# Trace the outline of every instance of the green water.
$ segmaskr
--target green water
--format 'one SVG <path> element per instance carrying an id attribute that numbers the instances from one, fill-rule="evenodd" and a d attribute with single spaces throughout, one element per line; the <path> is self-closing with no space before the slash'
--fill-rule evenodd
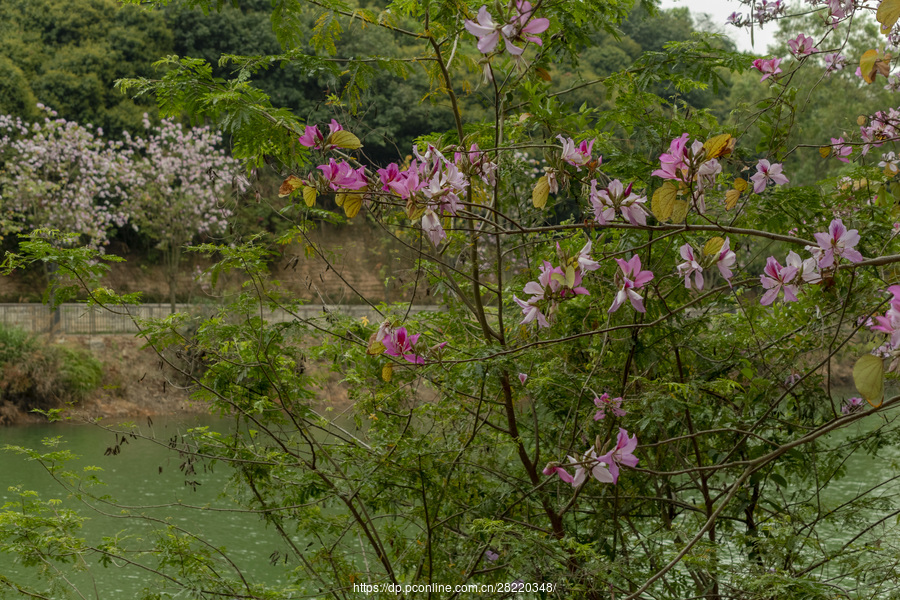
<path id="1" fill-rule="evenodd" d="M 49 436 L 62 436 L 61 449 L 67 449 L 80 456 L 73 470 L 81 470 L 86 464 L 101 467 L 100 479 L 107 485 L 91 490 L 96 494 L 107 494 L 123 505 L 149 507 L 133 511 L 152 518 L 161 519 L 200 533 L 215 547 L 227 547 L 230 556 L 249 580 L 271 584 L 290 581 L 290 572 L 297 565 L 271 564 L 270 556 L 277 551 L 284 557 L 286 544 L 273 529 L 261 526 L 258 515 L 236 512 L 227 487 L 228 469 L 220 464 L 211 471 L 196 463 L 194 474 L 186 474 L 180 469 L 185 459 L 165 443 L 190 427 L 207 426 L 216 431 L 229 432 L 230 422 L 206 416 L 190 418 L 155 418 L 151 427 L 146 421 L 140 423 L 140 432 L 161 442 L 157 443 L 146 439 L 131 439 L 119 445 L 119 454 L 107 453 L 107 449 L 116 446 L 116 435 L 88 424 L 53 424 L 23 426 L 0 429 L 0 447 L 5 444 L 41 448 L 42 440 Z M 97 510 L 90 508 L 66 492 L 41 465 L 11 452 L 0 452 L 0 505 L 17 500 L 19 495 L 8 488 L 15 486 L 38 492 L 42 499 L 60 499 L 63 506 L 77 509 L 89 519 L 80 533 L 91 545 L 98 544 L 103 537 L 122 531 L 144 537 L 146 541 L 131 543 L 136 547 L 147 547 L 158 524 L 118 517 L 119 509 L 109 504 L 90 502 Z M 157 588 L 163 584 L 156 575 L 117 560 L 113 566 L 102 567 L 96 557 L 83 571 L 72 574 L 69 564 L 61 568 L 87 598 L 128 598 L 146 587 Z M 0 574 L 43 590 L 48 590 L 48 584 L 37 576 L 34 569 L 26 569 L 8 553 L 0 551 Z M 57 590 L 51 593 L 54 598 L 67 597 Z M 201 508 L 193 509 L 171 504 L 190 505 Z"/>
<path id="2" fill-rule="evenodd" d="M 258 516 L 235 511 L 236 505 L 230 498 L 227 466 L 219 464 L 211 471 L 197 463 L 195 474 L 185 474 L 180 468 L 186 459 L 168 447 L 166 442 L 191 427 L 204 426 L 225 433 L 231 431 L 232 422 L 207 416 L 187 418 L 157 418 L 150 427 L 146 421 L 139 423 L 141 433 L 158 441 L 131 439 L 114 455 L 106 451 L 116 444 L 116 435 L 89 424 L 43 424 L 0 429 L 0 443 L 38 448 L 47 436 L 62 436 L 62 447 L 80 456 L 75 466 L 97 465 L 103 469 L 100 477 L 107 485 L 101 490 L 124 505 L 145 507 L 132 512 L 166 520 L 203 535 L 205 540 L 216 547 L 224 547 L 248 580 L 268 584 L 291 583 L 296 564 L 272 563 L 273 552 L 284 558 L 288 547 L 273 528 L 262 526 Z M 17 500 L 17 494 L 9 489 L 11 485 L 38 492 L 43 499 L 57 498 L 89 518 L 81 533 L 92 546 L 100 543 L 101 537 L 123 531 L 148 538 L 155 525 L 139 520 L 117 518 L 118 508 L 93 502 L 105 515 L 96 512 L 68 494 L 41 465 L 10 452 L 0 452 L 0 504 Z M 162 584 L 156 575 L 121 562 L 103 568 L 95 556 L 83 572 L 73 572 L 69 565 L 63 567 L 67 577 L 84 593 L 84 598 L 113 599 L 132 597 L 145 588 L 159 588 Z M 821 496 L 828 511 L 873 486 L 900 475 L 900 448 L 884 448 L 874 458 L 859 450 L 847 459 L 847 476 L 830 484 Z M 11 554 L 0 551 L 0 574 L 46 591 L 49 585 L 31 569 L 24 569 Z M 873 416 L 827 437 L 831 443 L 864 434 L 885 423 L 883 416 Z M 834 550 L 858 531 L 853 525 L 828 531 L 829 545 Z M 874 495 L 895 499 L 900 493 L 900 483 L 895 481 L 881 487 Z M 47 594 L 53 598 L 80 597 L 56 590 Z M 877 514 L 859 514 L 861 524 L 878 519 Z M 895 523 L 885 523 L 884 534 Z M 181 505 L 200 507 L 192 510 Z"/>

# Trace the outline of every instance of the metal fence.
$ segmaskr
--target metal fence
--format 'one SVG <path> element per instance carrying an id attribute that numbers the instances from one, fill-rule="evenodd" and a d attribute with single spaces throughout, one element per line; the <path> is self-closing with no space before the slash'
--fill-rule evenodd
<path id="1" fill-rule="evenodd" d="M 116 312 L 97 307 L 74 303 L 63 304 L 55 311 L 51 311 L 48 306 L 41 304 L 30 304 L 0 303 L 0 323 L 20 328 L 30 333 L 89 334 L 133 334 L 139 332 L 135 321 L 167 317 L 171 312 L 171 304 L 143 304 L 126 307 L 115 307 Z M 365 317 L 374 322 L 382 318 L 374 309 L 366 305 L 304 305 L 292 313 L 279 309 L 274 311 L 266 310 L 261 315 L 269 322 L 287 322 L 298 318 L 305 319 L 326 318 L 331 314 L 337 313 L 359 318 Z M 212 316 L 219 308 L 213 305 L 177 304 L 176 311 L 198 316 Z M 443 310 L 439 305 L 414 305 L 410 312 L 433 311 Z"/>

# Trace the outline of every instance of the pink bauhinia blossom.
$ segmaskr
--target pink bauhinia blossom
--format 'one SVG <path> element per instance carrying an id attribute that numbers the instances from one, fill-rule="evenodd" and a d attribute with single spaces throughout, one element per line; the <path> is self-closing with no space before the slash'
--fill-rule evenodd
<path id="1" fill-rule="evenodd" d="M 809 55 L 818 51 L 814 46 L 814 40 L 802 33 L 795 38 L 788 41 L 788 43 L 791 53 L 798 57 L 801 57 Z"/>
<path id="2" fill-rule="evenodd" d="M 839 53 L 831 53 L 824 56 L 825 65 L 826 67 L 825 74 L 829 75 L 832 73 L 843 69 L 847 59 Z"/>
<path id="3" fill-rule="evenodd" d="M 624 465 L 630 467 L 634 467 L 638 465 L 639 460 L 633 453 L 637 446 L 637 437 L 635 435 L 629 439 L 628 432 L 624 429 L 620 427 L 616 446 L 613 450 L 597 459 L 601 464 L 607 465 L 608 472 L 612 479 L 611 483 L 616 484 L 619 476 L 619 465 Z"/>
<path id="4" fill-rule="evenodd" d="M 660 158 L 661 168 L 652 172 L 652 175 L 671 180 L 682 180 L 684 176 L 684 171 L 688 170 L 688 164 L 686 161 L 685 150 L 689 137 L 689 133 L 683 133 L 680 137 L 673 139 L 670 144 L 669 152 L 661 155 Z"/>
<path id="5" fill-rule="evenodd" d="M 880 331 L 890 336 L 890 345 L 895 348 L 900 346 L 900 284 L 889 287 L 887 291 L 891 293 L 893 297 L 890 303 L 890 307 L 884 316 L 877 316 L 873 318 L 876 324 L 869 327 L 874 331 Z"/>
<path id="6" fill-rule="evenodd" d="M 348 163 L 344 161 L 338 163 L 333 159 L 329 159 L 329 163 L 325 165 L 320 165 L 316 167 L 322 171 L 323 176 L 329 182 L 331 189 L 336 191 L 344 189 L 356 190 L 366 187 L 368 183 L 363 167 L 355 169 Z"/>
<path id="7" fill-rule="evenodd" d="M 615 215 L 617 209 L 630 224 L 646 226 L 646 213 L 643 206 L 647 201 L 646 197 L 632 193 L 632 183 L 626 187 L 617 179 L 610 182 L 608 188 L 597 190 L 596 181 L 592 179 L 589 200 L 594 211 L 595 220 L 605 226 Z"/>
<path id="8" fill-rule="evenodd" d="M 504 40 L 506 50 L 514 56 L 521 56 L 525 48 L 514 45 L 514 41 L 531 42 L 542 46 L 542 40 L 535 35 L 548 30 L 550 23 L 546 18 L 533 19 L 533 7 L 528 1 L 519 0 L 515 5 L 509 20 L 505 23 L 495 22 L 485 5 L 480 8 L 475 21 L 466 20 L 464 25 L 467 30 L 478 39 L 477 48 L 483 54 L 490 54 L 498 45 L 501 35 Z"/>
<path id="9" fill-rule="evenodd" d="M 613 302 L 608 311 L 610 313 L 617 311 L 626 300 L 630 300 L 634 309 L 642 313 L 646 312 L 643 303 L 643 299 L 636 291 L 654 278 L 654 274 L 648 270 L 641 270 L 641 263 L 639 255 L 634 255 L 628 262 L 618 258 L 616 260 L 620 267 L 622 274 L 616 274 L 621 286 Z"/>
<path id="10" fill-rule="evenodd" d="M 608 393 L 604 393 L 599 397 L 594 397 L 594 403 L 598 409 L 594 416 L 595 421 L 604 419 L 606 416 L 606 411 L 609 410 L 615 416 L 620 417 L 624 416 L 628 413 L 620 407 L 623 401 L 623 397 L 611 398 Z"/>
<path id="11" fill-rule="evenodd" d="M 795 281 L 798 270 L 797 266 L 782 266 L 775 258 L 770 256 L 767 260 L 767 264 L 761 277 L 761 282 L 763 287 L 768 290 L 762 297 L 760 303 L 766 306 L 771 305 L 777 297 L 780 291 L 784 291 L 784 301 L 789 302 L 798 301 L 797 295 L 798 289 L 797 285 L 790 282 Z"/>
<path id="12" fill-rule="evenodd" d="M 576 146 L 574 140 L 570 138 L 565 138 L 561 135 L 556 136 L 562 142 L 562 160 L 573 166 L 575 166 L 577 170 L 591 162 L 591 154 L 595 139 L 588 140 L 584 140 Z"/>
<path id="13" fill-rule="evenodd" d="M 819 245 L 821 253 L 817 260 L 820 268 L 828 268 L 834 265 L 836 259 L 842 257 L 854 263 L 864 260 L 862 254 L 853 248 L 861 241 L 857 230 L 847 230 L 840 219 L 833 219 L 827 233 L 815 233 L 814 236 Z"/>
<path id="14" fill-rule="evenodd" d="M 781 59 L 779 58 L 774 58 L 770 59 L 757 59 L 753 61 L 752 66 L 764 75 L 760 80 L 761 82 L 772 76 L 782 73 L 782 71 L 779 66 Z"/>
<path id="15" fill-rule="evenodd" d="M 691 275 L 693 275 L 693 287 L 698 291 L 703 289 L 704 284 L 703 273 L 703 269 L 691 245 L 685 243 L 680 249 L 680 255 L 686 261 L 677 265 L 677 269 L 679 276 L 684 276 L 685 288 L 691 289 Z"/>
<path id="16" fill-rule="evenodd" d="M 764 191 L 769 181 L 781 185 L 788 183 L 789 181 L 786 176 L 782 173 L 783 167 L 781 163 L 771 164 L 767 159 L 761 159 L 757 165 L 757 173 L 750 178 L 754 184 L 753 191 L 758 194 Z"/>
<path id="17" fill-rule="evenodd" d="M 845 145 L 843 137 L 838 138 L 831 138 L 831 144 L 833 148 L 832 153 L 838 160 L 845 163 L 849 163 L 849 159 L 845 158 L 852 153 L 853 149 L 850 145 Z"/>
<path id="18" fill-rule="evenodd" d="M 729 281 L 729 285 L 733 274 L 731 267 L 733 267 L 736 261 L 736 255 L 730 248 L 730 241 L 727 237 L 719 253 L 716 262 L 717 267 L 724 278 Z"/>
<path id="19" fill-rule="evenodd" d="M 842 414 L 847 415 L 855 411 L 861 407 L 864 400 L 860 397 L 853 397 L 848 399 L 846 403 L 841 407 Z"/>

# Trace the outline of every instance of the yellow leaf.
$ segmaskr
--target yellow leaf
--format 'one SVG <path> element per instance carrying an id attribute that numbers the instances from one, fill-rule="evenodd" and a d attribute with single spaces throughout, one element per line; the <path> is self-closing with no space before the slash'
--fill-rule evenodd
<path id="1" fill-rule="evenodd" d="M 677 196 L 677 185 L 671 181 L 666 181 L 653 195 L 651 203 L 651 208 L 652 212 L 661 223 L 671 219 L 674 206 Z"/>
<path id="2" fill-rule="evenodd" d="M 303 188 L 303 196 L 305 204 L 309 207 L 314 206 L 316 202 L 317 194 L 316 188 L 307 186 Z"/>
<path id="3" fill-rule="evenodd" d="M 713 256 L 719 254 L 723 246 L 725 241 L 723 238 L 717 236 L 710 239 L 705 245 L 703 249 L 703 253 L 708 256 Z"/>
<path id="4" fill-rule="evenodd" d="M 748 189 L 748 182 L 744 179 L 739 177 L 734 180 L 733 186 L 735 190 L 742 193 Z"/>
<path id="5" fill-rule="evenodd" d="M 341 148 L 351 150 L 355 150 L 363 147 L 360 141 L 355 135 L 348 131 L 344 130 L 338 130 L 330 135 L 326 141 L 326 145 L 332 145 Z"/>
<path id="6" fill-rule="evenodd" d="M 571 264 L 566 267 L 566 272 L 565 283 L 566 287 L 570 288 L 574 288 L 575 282 L 575 270 Z"/>
<path id="7" fill-rule="evenodd" d="M 876 16 L 877 21 L 881 24 L 881 32 L 885 34 L 889 33 L 900 17 L 900 0 L 883 0 L 877 11 Z"/>
<path id="8" fill-rule="evenodd" d="M 673 208 L 671 218 L 673 223 L 683 223 L 685 219 L 689 209 L 689 205 L 687 201 L 683 200 L 675 200 Z"/>
<path id="9" fill-rule="evenodd" d="M 706 158 L 709 159 L 717 158 L 723 155 L 730 153 L 734 146 L 734 142 L 732 136 L 729 134 L 721 134 L 706 141 L 703 146 L 706 151 Z"/>
<path id="10" fill-rule="evenodd" d="M 411 197 L 407 202 L 407 208 L 406 206 L 407 214 L 409 219 L 414 221 L 418 219 L 423 215 L 425 211 L 425 207 L 418 205 Z"/>
<path id="11" fill-rule="evenodd" d="M 866 354 L 859 358 L 853 369 L 853 378 L 857 389 L 864 399 L 871 405 L 876 408 L 882 404 L 884 392 L 884 370 L 883 359 L 870 354 Z"/>
<path id="12" fill-rule="evenodd" d="M 726 210 L 732 210 L 736 205 L 740 196 L 741 192 L 736 189 L 732 189 L 727 191 L 725 195 L 725 204 Z"/>
<path id="13" fill-rule="evenodd" d="M 363 204 L 364 192 L 355 192 L 353 193 L 345 193 L 342 204 L 341 204 L 347 217 L 351 219 L 355 217 L 359 212 Z"/>
<path id="14" fill-rule="evenodd" d="M 820 147 L 819 152 L 822 157 L 822 158 L 826 158 L 830 155 L 831 151 L 831 147 L 829 146 L 822 146 L 824 147 Z"/>
<path id="15" fill-rule="evenodd" d="M 279 189 L 279 197 L 284 197 L 288 196 L 296 190 L 305 185 L 301 179 L 291 174 L 287 179 L 284 180 Z"/>
<path id="16" fill-rule="evenodd" d="M 549 196 L 549 183 L 546 175 L 540 178 L 536 183 L 533 190 L 532 199 L 534 207 L 541 209 L 545 207 Z"/>
<path id="17" fill-rule="evenodd" d="M 859 115 L 857 119 L 857 124 L 860 126 L 865 126 L 865 125 L 867 121 L 867 117 L 864 115 Z"/>
<path id="18" fill-rule="evenodd" d="M 870 49 L 863 54 L 859 64 L 862 77 L 865 82 L 870 84 L 874 82 L 874 78 L 876 73 L 875 68 L 875 63 L 879 56 L 878 50 Z"/>
<path id="19" fill-rule="evenodd" d="M 534 70 L 538 76 L 545 81 L 549 82 L 552 80 L 551 76 L 548 71 L 539 67 Z"/>
<path id="20" fill-rule="evenodd" d="M 393 363 L 386 363 L 382 369 L 382 379 L 386 382 L 390 382 L 392 378 L 393 372 Z"/>
<path id="21" fill-rule="evenodd" d="M 376 333 L 373 333 L 369 340 L 367 351 L 368 355 L 378 356 L 384 353 L 386 349 L 385 345 L 380 341 L 376 340 Z"/>

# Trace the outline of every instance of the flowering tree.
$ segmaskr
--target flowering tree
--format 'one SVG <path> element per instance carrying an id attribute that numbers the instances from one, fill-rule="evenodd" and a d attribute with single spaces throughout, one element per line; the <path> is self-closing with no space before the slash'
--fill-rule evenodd
<path id="1" fill-rule="evenodd" d="M 45 115 L 42 121 L 30 124 L 16 117 L 0 114 L 0 159 L 4 168 L 0 172 L 0 192 L 6 217 L 3 234 L 26 231 L 41 227 L 50 227 L 78 235 L 91 246 L 99 248 L 107 244 L 111 231 L 127 223 L 127 215 L 120 205 L 138 180 L 137 175 L 131 168 L 131 152 L 118 142 L 106 142 L 102 130 L 57 118 L 52 110 L 40 106 Z"/>
<path id="2" fill-rule="evenodd" d="M 152 126 L 145 114 L 144 126 L 148 133 L 147 138 L 125 134 L 124 146 L 134 155 L 132 167 L 140 182 L 125 205 L 133 227 L 149 237 L 163 253 L 165 271 L 169 288 L 172 312 L 175 312 L 177 276 L 184 246 L 197 238 L 223 234 L 232 211 L 226 206 L 226 200 L 235 180 L 237 165 L 221 148 L 221 135 L 207 127 L 188 129 L 170 120 L 163 120 L 159 126 Z"/>
<path id="3" fill-rule="evenodd" d="M 503 6 L 392 3 L 390 17 L 326 2 L 317 37 L 326 50 L 342 16 L 360 19 L 406 38 L 455 111 L 456 128 L 423 138 L 406 161 L 377 166 L 366 162 L 359 138 L 340 123 L 300 125 L 247 86 L 260 58 L 233 59 L 246 67 L 232 83 L 214 80 L 197 60 L 173 59 L 164 80 L 127 82 L 127 89 L 158 93 L 163 110 L 184 106 L 232 130 L 243 159 L 278 163 L 295 228 L 280 240 L 302 239 L 327 262 L 336 250 L 305 239 L 310 218 L 323 215 L 322 198 L 332 197 L 346 219 L 368 218 L 419 253 L 414 285 L 437 289 L 447 310 L 411 316 L 408 306 L 371 305 L 380 322 L 345 318 L 303 319 L 265 272 L 266 247 L 206 245 L 224 257 L 217 269 L 243 269 L 248 291 L 186 340 L 178 327 L 186 316 L 145 328 L 144 334 L 166 360 L 187 343 L 204 352 L 205 373 L 188 372 L 198 395 L 241 425 L 229 436 L 197 430 L 171 444 L 196 459 L 230 464 L 242 504 L 279 533 L 294 570 L 289 584 L 268 589 L 204 543 L 203 533 L 171 528 L 147 554 L 165 559 L 142 563 L 159 585 L 203 597 L 351 597 L 361 592 L 393 597 L 527 596 L 567 598 L 897 598 L 896 500 L 876 481 L 837 501 L 830 495 L 856 452 L 878 456 L 898 437 L 893 421 L 900 397 L 885 397 L 884 383 L 897 367 L 900 302 L 891 184 L 898 172 L 868 155 L 897 141 L 897 112 L 889 108 L 860 118 L 859 135 L 810 148 L 786 148 L 791 75 L 798 69 L 818 69 L 822 77 L 846 62 L 831 39 L 831 21 L 849 20 L 860 8 L 853 2 L 813 2 L 829 14 L 829 27 L 796 41 L 794 56 L 761 59 L 717 50 L 701 39 L 671 45 L 601 82 L 617 109 L 606 114 L 572 110 L 546 89 L 555 62 L 577 52 L 591 26 L 615 27 L 627 5 L 615 2 L 530 3 L 522 0 Z M 757 70 L 773 97 L 730 128 L 706 114 L 693 115 L 644 90 L 667 78 L 685 90 L 715 81 L 720 69 Z M 329 361 L 350 386 L 356 429 L 318 413 L 309 377 L 297 366 L 306 354 Z M 848 185 L 792 186 L 782 160 L 792 151 L 858 165 Z M 462 63 L 477 70 L 494 115 L 490 121 L 465 122 Z M 349 103 L 371 63 L 390 66 L 389 58 L 300 56 L 286 53 L 312 70 L 337 61 L 347 66 Z M 93 543 L 68 529 L 52 532 L 81 555 L 130 556 L 126 544 Z M 733 23 L 761 25 L 782 15 L 782 2 L 761 2 L 751 16 L 734 15 Z M 518 183 L 533 170 L 521 152 L 538 154 L 547 163 L 524 198 Z M 757 125 L 770 141 L 759 151 L 741 146 L 741 133 Z M 877 18 L 892 33 L 900 3 L 883 0 Z M 854 396 L 838 391 L 839 364 L 853 364 Z M 290 8 L 280 7 L 272 22 L 290 46 Z M 862 80 L 873 78 L 889 58 L 861 57 Z M 276 306 L 295 315 L 290 323 L 267 323 L 261 309 Z M 577 203 L 577 219 L 559 220 L 551 211 L 566 202 Z M 33 544 L 27 548 L 49 563 L 62 557 Z M 111 305 L 124 301 L 105 290 L 93 300 Z M 694 64 L 689 76 L 669 66 Z"/>

